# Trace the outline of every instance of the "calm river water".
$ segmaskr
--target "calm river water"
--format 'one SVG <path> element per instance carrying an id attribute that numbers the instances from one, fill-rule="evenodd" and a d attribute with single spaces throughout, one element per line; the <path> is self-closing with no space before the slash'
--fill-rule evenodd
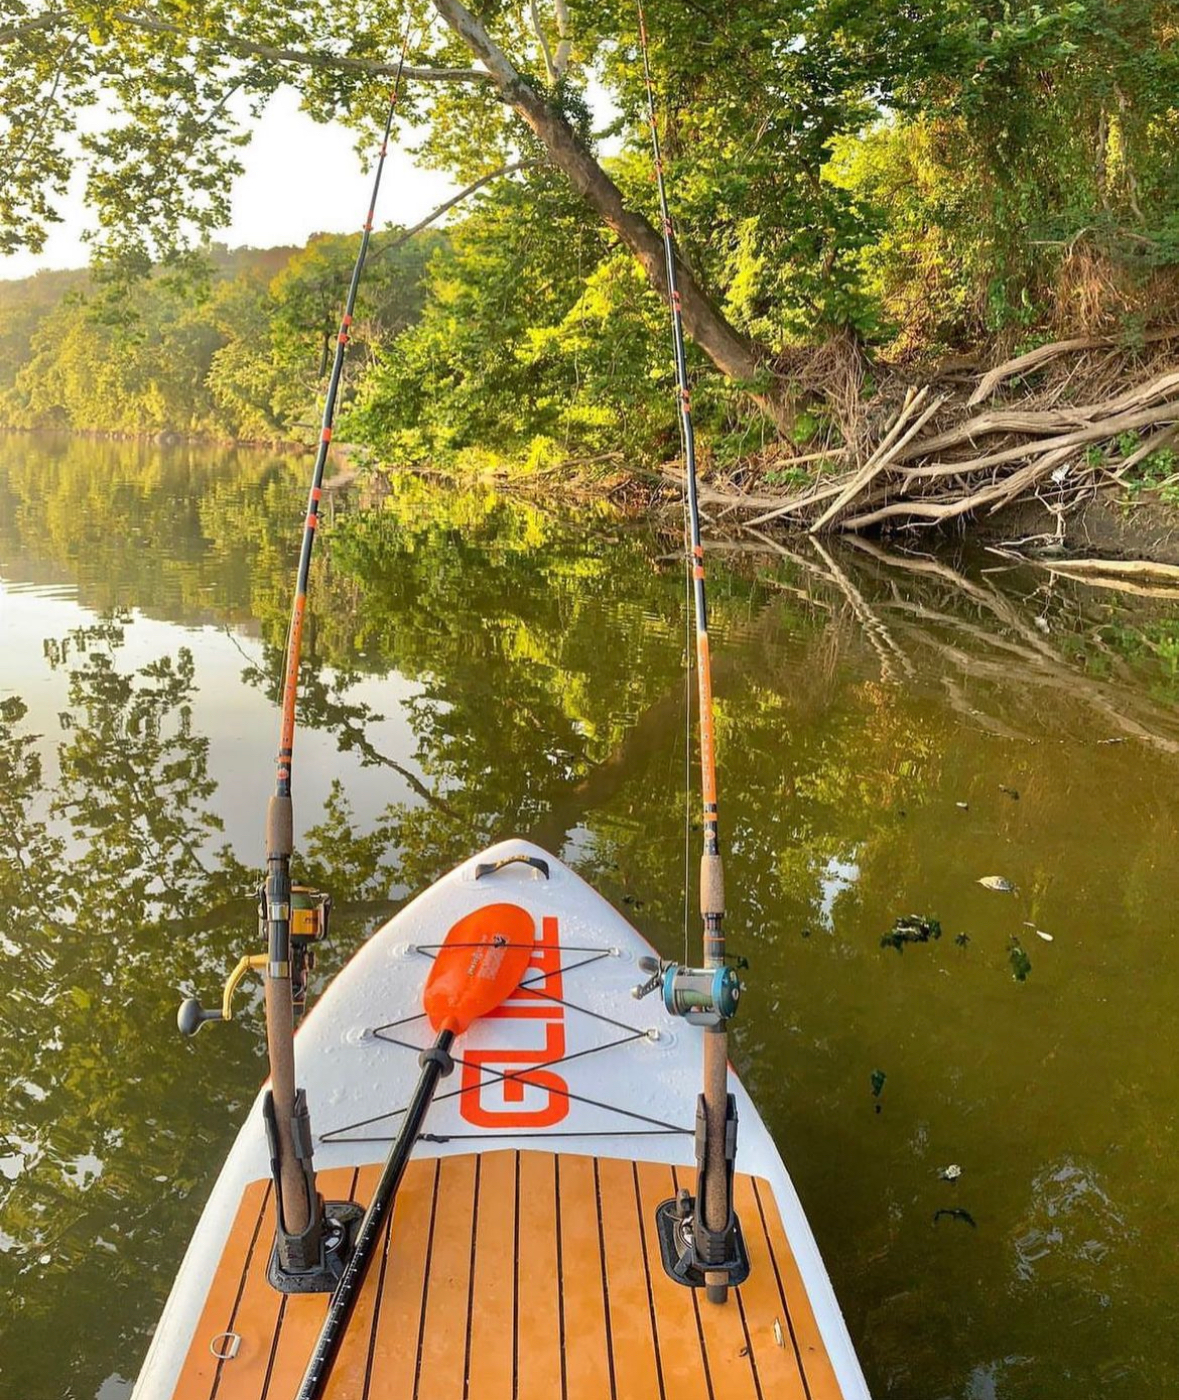
<path id="1" fill-rule="evenodd" d="M 733 1056 L 781 1147 L 812 1222 L 875 1396 L 915 1400 L 1142 1400 L 1179 1395 L 1179 1198 L 1176 1129 L 1179 992 L 1179 600 L 1088 587 L 1000 559 L 751 543 L 714 549 L 711 576 L 730 944 L 751 962 Z M 256 998 L 239 1021 L 182 1042 L 173 1019 L 182 993 L 213 999 L 233 962 L 256 943 L 251 906 L 276 727 L 274 705 L 307 464 L 263 454 L 14 437 L 0 440 L 0 1206 L 0 1395 L 7 1400 L 122 1400 L 133 1378 L 200 1207 L 263 1071 L 262 1023 Z M 669 953 L 683 941 L 684 611 L 676 541 L 595 511 L 569 516 L 482 490 L 458 494 L 407 481 L 383 501 L 335 503 L 316 567 L 296 771 L 301 873 L 333 890 L 340 913 L 322 979 L 402 900 L 483 842 L 525 833 L 561 852 Z M 942 936 L 896 949 L 881 941 L 904 914 L 939 920 Z"/>

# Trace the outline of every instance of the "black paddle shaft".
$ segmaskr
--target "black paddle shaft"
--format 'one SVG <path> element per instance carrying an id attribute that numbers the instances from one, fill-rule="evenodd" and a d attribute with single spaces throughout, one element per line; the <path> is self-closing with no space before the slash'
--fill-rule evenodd
<path id="1" fill-rule="evenodd" d="M 352 1253 L 332 1296 L 327 1314 L 295 1400 L 317 1400 L 328 1375 L 364 1279 L 365 1273 L 409 1161 L 411 1153 L 441 1077 L 452 1067 L 448 1052 L 454 1038 L 454 1032 L 444 1030 L 439 1035 L 432 1050 L 422 1054 L 423 1069 L 401 1129 L 387 1157 L 372 1198 L 358 1229 Z"/>

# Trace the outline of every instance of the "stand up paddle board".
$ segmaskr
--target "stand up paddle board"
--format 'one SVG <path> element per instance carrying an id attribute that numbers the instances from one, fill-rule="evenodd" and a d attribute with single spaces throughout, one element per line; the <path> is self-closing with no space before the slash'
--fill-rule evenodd
<path id="1" fill-rule="evenodd" d="M 323 1197 L 365 1207 L 421 1074 L 419 1056 L 436 1038 L 422 1006 L 423 987 L 441 946 L 456 925 L 471 943 L 491 929 L 531 945 L 524 973 L 509 998 L 459 1036 L 366 1273 L 323 1394 L 338 1400 L 867 1400 L 867 1389 L 819 1253 L 785 1167 L 754 1106 L 733 1074 L 741 1139 L 733 1195 L 749 1272 L 720 1307 L 675 1277 L 662 1252 L 658 1208 L 695 1186 L 695 1115 L 705 1030 L 667 1013 L 658 994 L 639 999 L 654 950 L 620 914 L 563 863 L 527 842 L 510 841 L 480 853 L 437 882 L 373 935 L 327 988 L 296 1036 L 296 1069 L 315 1112 L 314 1167 Z M 267 1280 L 276 1233 L 271 1163 L 260 1100 L 247 1117 L 201 1217 L 133 1393 L 136 1400 L 290 1400 L 297 1393 L 329 1306 L 328 1293 L 281 1293 Z"/>

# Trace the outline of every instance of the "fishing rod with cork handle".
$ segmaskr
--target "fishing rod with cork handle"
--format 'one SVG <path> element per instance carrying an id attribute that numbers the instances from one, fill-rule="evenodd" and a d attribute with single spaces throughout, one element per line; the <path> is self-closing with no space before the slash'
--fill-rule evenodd
<path id="1" fill-rule="evenodd" d="M 673 227 L 667 197 L 644 10 L 640 0 L 637 7 L 647 109 L 662 230 L 687 496 L 687 539 L 694 608 L 698 694 L 703 843 L 700 868 L 700 904 L 703 923 L 703 969 L 694 970 L 667 963 L 655 964 L 651 981 L 639 993 L 661 986 L 667 1010 L 703 1027 L 704 1088 L 697 1107 L 696 1142 L 698 1173 L 695 1199 L 682 1192 L 678 1201 L 665 1203 L 657 1216 L 665 1268 L 682 1282 L 704 1287 L 709 1302 L 724 1303 L 729 1285 L 741 1282 L 748 1273 L 748 1263 L 733 1207 L 732 1185 L 737 1123 L 735 1099 L 728 1091 L 727 1022 L 736 1010 L 741 988 L 736 971 L 726 960 L 723 921 L 725 913 L 723 869 L 719 837 L 714 718 L 705 577 L 697 485 L 695 445 Z"/>
<path id="2" fill-rule="evenodd" d="M 265 954 L 244 961 L 263 970 L 270 1084 L 263 1106 L 274 1177 L 277 1226 L 275 1251 L 268 1274 L 273 1285 L 286 1292 L 333 1291 L 344 1269 L 349 1225 L 361 1212 L 343 1203 L 324 1204 L 317 1191 L 312 1160 L 312 1137 L 306 1097 L 296 1083 L 293 1028 L 304 994 L 310 941 L 326 932 L 327 901 L 321 896 L 306 897 L 292 882 L 293 828 L 292 773 L 301 646 L 312 556 L 319 519 L 319 506 L 348 342 L 374 221 L 410 38 L 407 24 L 388 105 L 367 213 L 341 319 L 326 394 L 303 531 L 285 659 L 275 789 L 268 802 L 266 822 L 266 876 L 260 896 L 260 919 L 268 947 Z M 193 997 L 183 1004 L 177 1019 L 181 1030 L 191 1035 L 207 1020 L 227 1019 L 231 987 L 221 1012 L 204 1010 Z"/>

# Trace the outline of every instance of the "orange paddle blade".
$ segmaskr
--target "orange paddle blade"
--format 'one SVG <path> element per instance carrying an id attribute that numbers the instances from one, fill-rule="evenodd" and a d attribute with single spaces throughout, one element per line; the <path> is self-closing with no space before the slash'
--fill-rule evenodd
<path id="1" fill-rule="evenodd" d="M 452 926 L 432 965 L 423 993 L 423 1007 L 436 1033 L 447 1030 L 457 1035 L 465 1031 L 472 1022 L 494 1010 L 517 989 L 532 955 L 535 927 L 532 916 L 518 905 L 496 902 L 473 911 Z"/>

